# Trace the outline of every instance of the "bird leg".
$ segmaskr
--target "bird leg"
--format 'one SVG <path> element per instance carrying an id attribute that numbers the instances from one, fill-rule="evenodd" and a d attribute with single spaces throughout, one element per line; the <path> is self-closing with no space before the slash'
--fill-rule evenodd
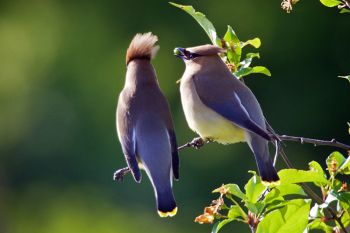
<path id="1" fill-rule="evenodd" d="M 124 176 L 128 173 L 130 172 L 130 168 L 128 167 L 123 167 L 125 168 L 118 169 L 118 170 L 114 172 L 113 179 L 114 180 L 119 182 L 123 181 Z"/>
<path id="2" fill-rule="evenodd" d="M 199 137 L 195 138 L 189 143 L 191 147 L 196 148 L 194 149 L 199 149 L 203 146 L 205 146 L 203 145 L 212 141 L 212 140 L 208 138 L 204 138 Z"/>

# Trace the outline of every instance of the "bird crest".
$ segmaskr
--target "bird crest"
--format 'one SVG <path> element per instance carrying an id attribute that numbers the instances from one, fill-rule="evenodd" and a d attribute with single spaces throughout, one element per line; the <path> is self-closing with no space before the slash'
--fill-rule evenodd
<path id="1" fill-rule="evenodd" d="M 137 33 L 132 40 L 127 50 L 126 57 L 126 64 L 135 59 L 146 59 L 150 60 L 150 59 L 154 58 L 155 55 L 159 48 L 159 46 L 155 46 L 155 44 L 158 40 L 158 37 L 150 32 L 142 34 L 141 33 Z"/>

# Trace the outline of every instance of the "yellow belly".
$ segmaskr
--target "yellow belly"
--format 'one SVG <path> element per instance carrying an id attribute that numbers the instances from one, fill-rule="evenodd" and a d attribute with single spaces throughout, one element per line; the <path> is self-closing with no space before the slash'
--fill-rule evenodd
<path id="1" fill-rule="evenodd" d="M 182 83 L 180 88 L 181 92 L 181 98 L 184 111 L 187 122 L 190 128 L 197 133 L 203 138 L 211 139 L 215 141 L 223 144 L 227 144 L 245 141 L 245 132 L 244 130 L 206 106 L 205 106 L 199 98 L 193 84 L 192 80 L 189 80 L 188 83 Z"/>

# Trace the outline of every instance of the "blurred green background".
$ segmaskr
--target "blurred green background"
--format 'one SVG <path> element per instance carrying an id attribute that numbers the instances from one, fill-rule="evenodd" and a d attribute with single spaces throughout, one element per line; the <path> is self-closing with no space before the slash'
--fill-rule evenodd
<path id="1" fill-rule="evenodd" d="M 118 95 L 124 84 L 126 49 L 135 33 L 151 31 L 159 37 L 160 50 L 153 63 L 157 71 L 160 84 L 171 104 L 179 145 L 187 142 L 195 136 L 188 128 L 181 108 L 178 85 L 174 82 L 182 76 L 184 64 L 171 54 L 175 46 L 189 47 L 210 42 L 204 32 L 189 15 L 163 1 L 35 1 L 1 0 L 0 8 L 0 233 L 37 233 L 182 232 L 210 232 L 211 226 L 193 223 L 194 219 L 215 196 L 210 191 L 224 183 L 233 182 L 242 185 L 249 177 L 248 170 L 256 170 L 254 159 L 246 144 L 224 146 L 212 143 L 197 151 L 188 149 L 181 152 L 181 180 L 174 183 L 174 190 L 179 208 L 177 216 L 171 219 L 161 219 L 156 214 L 153 190 L 145 175 L 142 184 L 136 184 L 130 175 L 122 183 L 116 184 L 112 179 L 113 171 L 126 165 L 115 133 L 115 108 Z M 350 120 L 350 84 L 336 76 L 350 74 L 350 15 L 337 14 L 337 10 L 324 7 L 317 1 L 301 1 L 290 15 L 281 10 L 279 1 L 271 2 L 255 0 L 232 0 L 206 1 L 180 1 L 179 3 L 192 5 L 207 16 L 215 25 L 220 35 L 224 34 L 227 23 L 233 27 L 242 41 L 258 36 L 262 41 L 260 52 L 262 58 L 254 63 L 267 66 L 272 72 L 271 78 L 260 75 L 246 77 L 246 82 L 256 94 L 270 123 L 278 133 L 329 139 L 333 137 L 346 143 L 350 143 L 346 122 Z M 324 159 L 334 149 L 287 143 L 286 152 L 298 168 L 306 170 L 308 161 L 317 160 L 324 165 Z M 248 232 L 248 227 L 238 224 L 232 224 L 222 232 Z M 279 160 L 278 169 L 285 165 Z"/>

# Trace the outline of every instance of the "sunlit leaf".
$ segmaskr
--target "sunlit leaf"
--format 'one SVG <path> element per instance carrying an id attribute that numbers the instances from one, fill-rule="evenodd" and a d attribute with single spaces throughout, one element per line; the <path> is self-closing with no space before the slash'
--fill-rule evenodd
<path id="1" fill-rule="evenodd" d="M 269 70 L 265 67 L 261 66 L 256 66 L 254 67 L 243 67 L 234 74 L 240 78 L 241 77 L 246 76 L 253 73 L 259 73 L 264 74 L 268 76 L 271 76 L 271 74 Z"/>
<path id="2" fill-rule="evenodd" d="M 243 43 L 241 47 L 243 48 L 244 47 L 247 45 L 250 45 L 256 48 L 259 48 L 261 45 L 261 40 L 259 38 L 255 38 L 250 40 L 249 40 Z"/>
<path id="3" fill-rule="evenodd" d="M 341 2 L 342 1 L 334 0 L 320 0 L 320 2 L 324 5 L 328 7 L 333 7 L 338 6 Z"/>
<path id="4" fill-rule="evenodd" d="M 345 158 L 340 152 L 336 151 L 332 153 L 327 157 L 326 162 L 328 169 L 328 170 L 332 176 L 333 173 L 333 175 L 339 172 L 339 169 L 346 160 Z"/>
<path id="5" fill-rule="evenodd" d="M 266 195 L 264 199 L 264 203 L 269 203 L 281 197 L 283 197 L 289 195 L 299 195 L 306 196 L 306 194 L 302 188 L 302 187 L 296 184 L 282 184 L 274 188 Z"/>
<path id="6" fill-rule="evenodd" d="M 311 171 L 313 171 L 317 172 L 321 175 L 327 179 L 327 177 L 322 167 L 319 163 L 315 161 L 311 161 L 309 164 L 309 167 Z M 317 182 L 317 186 L 322 186 L 322 184 L 318 183 Z"/>
<path id="7" fill-rule="evenodd" d="M 321 184 L 325 185 L 328 184 L 328 180 L 320 173 L 316 171 L 308 170 L 287 169 L 284 169 L 278 172 L 281 182 L 281 184 L 290 184 L 297 183 L 312 182 Z"/>
<path id="8" fill-rule="evenodd" d="M 249 210 L 251 212 L 255 214 L 257 214 L 261 213 L 265 206 L 262 202 L 253 202 L 245 201 L 245 205 Z"/>
<path id="9" fill-rule="evenodd" d="M 228 25 L 227 30 L 224 36 L 224 40 L 227 44 L 227 57 L 231 63 L 235 64 L 236 65 L 240 62 L 242 50 L 240 43 L 241 43 L 236 34 L 232 28 L 232 27 Z"/>
<path id="10" fill-rule="evenodd" d="M 257 66 L 253 67 L 252 73 L 259 73 L 267 75 L 267 76 L 271 76 L 271 72 L 265 67 L 263 66 Z"/>
<path id="11" fill-rule="evenodd" d="M 339 173 L 343 174 L 350 175 L 350 155 L 343 163 L 340 167 L 338 171 L 339 171 Z"/>
<path id="12" fill-rule="evenodd" d="M 252 73 L 252 68 L 250 67 L 245 67 L 247 68 L 242 67 L 242 68 L 238 70 L 238 71 L 234 73 L 236 76 L 240 78 L 250 74 Z"/>
<path id="13" fill-rule="evenodd" d="M 266 215 L 259 224 L 256 233 L 287 233 L 302 232 L 306 227 L 308 223 L 308 216 L 310 208 L 311 200 L 296 199 L 294 200 L 288 201 L 288 204 L 280 209 L 275 210 Z"/>
<path id="14" fill-rule="evenodd" d="M 182 5 L 171 2 L 170 3 L 170 4 L 183 10 L 192 16 L 199 24 L 204 30 L 209 37 L 213 44 L 221 47 L 221 41 L 219 37 L 217 35 L 216 30 L 213 25 L 206 17 L 203 13 L 196 11 L 192 6 L 188 5 Z"/>
<path id="15" fill-rule="evenodd" d="M 240 64 L 242 68 L 246 68 L 250 66 L 253 59 L 254 58 L 260 58 L 260 57 L 259 53 L 248 53 L 246 56 L 245 60 L 241 61 Z"/>
<path id="16" fill-rule="evenodd" d="M 350 83 L 350 75 L 346 75 L 348 76 L 339 76 L 337 77 L 342 78 L 348 80 Z M 340 10 L 340 13 L 344 13 L 346 12 L 341 12 Z M 350 10 L 347 11 L 350 12 Z"/>
<path id="17" fill-rule="evenodd" d="M 231 43 L 235 43 L 239 44 L 240 42 L 240 41 L 237 36 L 236 34 L 230 25 L 228 25 L 227 28 L 227 30 L 223 38 L 226 42 Z"/>
<path id="18" fill-rule="evenodd" d="M 243 219 L 243 214 L 240 207 L 239 207 L 235 205 L 231 206 L 227 216 L 229 216 L 227 217 L 233 220 L 239 217 L 242 217 Z"/>
<path id="19" fill-rule="evenodd" d="M 261 181 L 260 177 L 255 174 L 254 174 L 252 178 L 248 181 L 244 188 L 246 192 L 246 194 L 247 200 L 253 203 L 257 203 L 256 202 L 266 187 L 261 183 Z"/>
<path id="20" fill-rule="evenodd" d="M 349 211 L 345 211 L 342 216 L 341 219 L 341 221 L 346 228 L 350 223 L 350 216 Z"/>
<path id="21" fill-rule="evenodd" d="M 233 221 L 233 219 L 226 219 L 224 220 L 223 220 L 219 222 L 215 223 L 212 229 L 211 233 L 215 233 L 219 232 L 219 231 L 222 227 L 228 223 Z"/>
<path id="22" fill-rule="evenodd" d="M 325 173 L 322 167 L 319 163 L 315 161 L 311 161 L 309 164 L 310 170 L 313 171 L 317 172 L 321 175 L 325 177 L 326 177 Z"/>
<path id="23" fill-rule="evenodd" d="M 333 227 L 332 227 L 328 225 L 324 222 L 323 222 L 319 219 L 315 219 L 314 221 L 310 222 L 307 226 L 306 230 L 304 232 L 306 233 L 310 231 L 311 230 L 321 230 L 325 232 L 326 233 L 332 233 L 333 231 Z"/>

